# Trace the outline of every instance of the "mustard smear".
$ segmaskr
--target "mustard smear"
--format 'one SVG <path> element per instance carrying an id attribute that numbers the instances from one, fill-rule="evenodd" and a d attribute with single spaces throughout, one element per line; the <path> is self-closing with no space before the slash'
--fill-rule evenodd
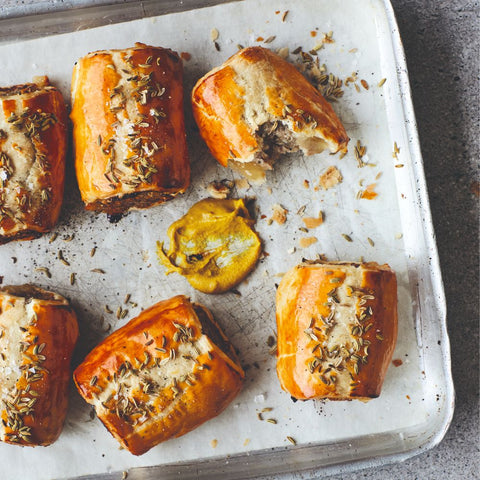
<path id="1" fill-rule="evenodd" d="M 184 276 L 193 287 L 204 293 L 221 293 L 229 290 L 241 282 L 254 267 L 261 253 L 261 242 L 253 227 L 255 221 L 251 217 L 242 199 L 216 199 L 208 198 L 195 203 L 186 214 L 170 226 L 167 232 L 170 243 L 167 253 L 164 251 L 163 242 L 157 242 L 157 251 L 160 261 L 167 269 L 167 274 L 177 272 Z"/>

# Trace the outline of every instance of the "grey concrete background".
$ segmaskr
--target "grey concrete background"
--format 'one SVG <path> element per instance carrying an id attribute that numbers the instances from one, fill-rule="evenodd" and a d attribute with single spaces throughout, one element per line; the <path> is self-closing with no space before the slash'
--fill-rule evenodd
<path id="1" fill-rule="evenodd" d="M 391 0 L 396 14 L 406 54 L 419 132 L 448 308 L 448 326 L 452 351 L 452 367 L 456 393 L 456 408 L 452 424 L 443 441 L 435 449 L 400 464 L 363 470 L 343 476 L 328 477 L 332 480 L 349 479 L 353 480 L 434 479 L 480 479 L 479 378 L 479 202 L 480 115 L 479 110 L 480 38 L 480 1 L 458 0 Z M 125 0 L 0 0 L 0 18 L 68 9 L 93 4 L 125 3 Z M 293 475 L 292 480 L 305 477 Z"/>

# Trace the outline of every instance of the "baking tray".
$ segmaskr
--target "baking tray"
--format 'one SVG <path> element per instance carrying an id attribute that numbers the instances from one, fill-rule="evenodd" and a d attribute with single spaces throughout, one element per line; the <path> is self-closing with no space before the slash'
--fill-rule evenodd
<path id="1" fill-rule="evenodd" d="M 191 54 L 185 66 L 187 96 L 196 79 L 237 51 L 237 44 L 308 50 L 319 45 L 324 33 L 333 32 L 334 43 L 326 43 L 316 53 L 332 72 L 343 79 L 358 71 L 357 90 L 353 84 L 344 87 L 344 95 L 333 104 L 351 137 L 350 152 L 343 160 L 325 153 L 307 158 L 295 154 L 282 160 L 268 178 L 267 186 L 235 189 L 238 196 L 256 198 L 257 228 L 268 254 L 236 292 L 211 297 L 194 291 L 183 278 L 173 275 L 166 277 L 155 256 L 156 240 L 164 240 L 167 227 L 196 201 L 208 195 L 204 187 L 212 180 L 239 178 L 215 163 L 195 130 L 187 102 L 187 132 L 192 163 L 192 185 L 186 194 L 164 205 L 142 212 L 133 212 L 115 225 L 82 207 L 69 160 L 65 204 L 53 243 L 50 235 L 34 241 L 5 245 L 0 249 L 0 271 L 4 284 L 32 282 L 70 297 L 80 319 L 81 339 L 75 362 L 112 329 L 116 329 L 152 303 L 182 292 L 209 306 L 240 353 L 248 374 L 243 391 L 223 414 L 183 437 L 164 443 L 140 458 L 120 450 L 72 387 L 65 431 L 52 447 L 30 449 L 0 444 L 4 478 L 70 478 L 81 475 L 105 479 L 121 478 L 128 469 L 128 479 L 209 478 L 282 478 L 295 471 L 305 477 L 400 461 L 433 447 L 443 438 L 453 415 L 454 402 L 444 296 L 404 55 L 392 7 L 387 0 L 241 1 L 208 6 L 218 2 L 132 2 L 122 5 L 85 8 L 58 13 L 0 21 L 0 60 L 3 64 L 1 85 L 22 83 L 39 74 L 47 74 L 69 99 L 70 72 L 77 58 L 95 49 L 130 47 L 137 40 Z M 274 309 L 275 284 L 290 266 L 321 253 L 332 259 L 387 261 L 397 272 L 399 283 L 399 338 L 394 357 L 398 366 L 390 366 L 381 396 L 364 405 L 360 402 L 294 402 L 280 390 L 267 340 L 275 332 Z M 320 174 L 330 165 L 339 166 L 344 182 L 329 190 L 315 189 Z M 325 224 L 307 234 L 298 229 L 303 225 L 296 212 L 304 205 L 308 217 L 324 211 Z M 277 202 L 290 211 L 285 226 L 267 222 Z M 358 139 L 367 147 L 363 168 L 358 167 L 352 149 Z M 375 182 L 376 200 L 358 199 L 358 192 Z M 120 305 L 129 310 L 124 320 L 104 312 L 106 303 L 114 310 Z M 277 425 L 258 420 L 256 415 L 267 406 Z M 305 250 L 297 243 L 303 236 L 315 236 L 319 241 Z M 70 268 L 58 263 L 58 249 L 70 261 Z M 210 37 L 213 27 L 219 30 L 218 50 Z M 124 306 L 123 299 L 128 292 L 137 306 Z M 37 267 L 49 267 L 53 278 L 46 278 Z M 70 272 L 77 273 L 75 285 L 69 285 Z M 90 271 L 94 268 L 104 268 L 105 276 Z M 291 445 L 286 437 L 294 437 L 298 445 Z M 400 150 L 393 159 L 394 143 Z"/>

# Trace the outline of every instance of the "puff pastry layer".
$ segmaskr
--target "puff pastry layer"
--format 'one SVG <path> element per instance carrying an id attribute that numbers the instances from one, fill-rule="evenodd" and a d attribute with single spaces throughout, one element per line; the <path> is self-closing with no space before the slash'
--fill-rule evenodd
<path id="1" fill-rule="evenodd" d="M 0 289 L 0 394 L 0 439 L 5 442 L 25 446 L 49 445 L 57 439 L 61 432 L 67 411 L 68 397 L 68 387 L 71 373 L 70 361 L 78 336 L 78 327 L 75 313 L 66 299 L 59 295 L 30 285 L 7 286 Z"/>
<path id="2" fill-rule="evenodd" d="M 74 379 L 80 393 L 87 402 L 93 405 L 99 418 L 121 445 L 135 455 L 141 455 L 157 444 L 171 438 L 183 435 L 223 411 L 240 390 L 244 375 L 233 348 L 216 323 L 208 309 L 200 305 L 193 304 L 184 296 L 177 296 L 153 305 L 123 327 L 109 336 L 92 351 L 74 372 Z"/>
<path id="3" fill-rule="evenodd" d="M 264 181 L 265 171 L 271 169 L 273 163 L 281 154 L 300 150 L 307 155 L 318 153 L 327 148 L 332 152 L 346 150 L 349 139 L 342 124 L 331 106 L 295 67 L 270 50 L 260 47 L 251 47 L 240 50 L 222 65 L 209 72 L 197 82 L 192 92 L 193 113 L 201 134 L 213 155 L 223 166 L 229 165 L 239 170 L 248 178 L 255 181 Z"/>
<path id="4" fill-rule="evenodd" d="M 277 289 L 276 310 L 278 336 L 277 372 L 282 388 L 298 399 L 326 398 L 334 400 L 369 399 L 378 397 L 394 350 L 397 336 L 397 289 L 395 273 L 387 266 L 374 263 L 325 262 L 321 263 L 303 263 L 286 273 Z"/>
<path id="5" fill-rule="evenodd" d="M 108 50 L 93 52 L 78 60 L 74 69 L 72 81 L 73 106 L 71 114 L 75 152 L 75 166 L 80 193 L 87 209 L 106 212 L 111 215 L 121 214 L 129 210 L 147 208 L 163 202 L 185 191 L 190 182 L 190 170 L 186 145 L 183 108 L 183 65 L 177 54 L 171 50 L 137 43 L 135 47 L 122 50 Z"/>
<path id="6" fill-rule="evenodd" d="M 57 221 L 60 213 L 64 190 L 65 158 L 67 145 L 66 108 L 62 95 L 56 88 L 50 85 L 47 77 L 36 77 L 34 82 L 0 89 L 0 244 L 15 240 L 27 240 L 36 238 L 51 230 Z"/>

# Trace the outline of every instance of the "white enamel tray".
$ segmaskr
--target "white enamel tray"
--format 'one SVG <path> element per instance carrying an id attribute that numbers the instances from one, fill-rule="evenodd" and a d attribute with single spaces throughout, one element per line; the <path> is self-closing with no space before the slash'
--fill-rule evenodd
<path id="1" fill-rule="evenodd" d="M 52 447 L 32 449 L 0 444 L 2 478 L 50 479 L 83 476 L 107 479 L 121 478 L 125 470 L 129 479 L 184 478 L 235 479 L 303 472 L 308 476 L 400 461 L 433 447 L 443 438 L 453 413 L 454 402 L 444 296 L 403 50 L 389 0 L 332 0 L 266 1 L 246 0 L 205 7 L 207 2 L 135 2 L 124 5 L 90 8 L 0 22 L 1 87 L 29 81 L 35 75 L 47 74 L 69 102 L 70 76 L 75 59 L 93 50 L 128 47 L 137 41 L 171 48 L 192 55 L 184 61 L 187 126 L 193 183 L 185 195 L 156 208 L 130 214 L 114 225 L 103 216 L 84 211 L 75 182 L 70 154 L 65 202 L 55 241 L 49 243 L 50 234 L 38 240 L 4 245 L 0 249 L 0 274 L 5 285 L 29 282 L 52 289 L 70 298 L 79 315 L 81 338 L 74 363 L 78 363 L 100 339 L 155 302 L 182 292 L 209 306 L 238 350 L 247 375 L 244 389 L 225 412 L 186 436 L 163 443 L 139 458 L 122 451 L 72 387 L 67 423 L 61 437 Z M 343 86 L 344 95 L 333 104 L 351 139 L 349 152 L 342 160 L 325 152 L 311 157 L 293 155 L 280 160 L 266 185 L 236 190 L 235 196 L 255 198 L 258 213 L 256 226 L 268 254 L 235 293 L 209 296 L 195 291 L 179 275 L 166 276 L 156 257 L 156 240 L 164 240 L 167 228 L 196 201 L 207 196 L 206 185 L 213 180 L 239 178 L 216 164 L 194 128 L 187 98 L 196 79 L 237 51 L 237 44 L 309 50 L 318 46 L 329 31 L 335 43 L 326 43 L 316 53 L 328 70 L 344 80 L 356 71 L 358 91 L 353 83 Z M 275 331 L 274 305 L 275 285 L 287 269 L 320 253 L 332 260 L 370 260 L 389 264 L 396 270 L 399 284 L 399 335 L 397 347 L 380 398 L 367 402 L 294 402 L 279 386 L 267 341 Z M 329 190 L 315 189 L 320 175 L 330 165 L 338 166 L 344 182 Z M 298 210 L 304 206 L 306 216 L 326 215 L 324 224 L 305 234 Z M 107 304 L 115 312 L 127 293 L 138 306 L 128 306 L 128 315 L 120 320 L 104 311 Z M 289 211 L 285 225 L 269 224 L 273 205 L 279 203 Z M 352 151 L 358 139 L 366 146 L 365 167 L 359 168 Z M 378 195 L 374 200 L 360 199 L 358 193 L 371 184 Z M 257 413 L 268 406 L 276 424 L 258 420 Z M 314 236 L 318 241 L 306 249 L 299 248 L 300 237 Z M 210 36 L 213 28 L 219 31 L 217 50 Z M 58 249 L 70 263 L 69 268 L 57 260 Z M 49 267 L 53 278 L 47 278 L 37 267 Z M 70 285 L 70 273 L 76 272 L 76 284 Z M 95 268 L 106 270 L 104 276 L 90 271 Z M 288 59 L 294 63 L 299 57 L 290 53 Z M 394 143 L 400 151 L 393 157 Z M 295 447 L 286 437 L 294 437 Z"/>

